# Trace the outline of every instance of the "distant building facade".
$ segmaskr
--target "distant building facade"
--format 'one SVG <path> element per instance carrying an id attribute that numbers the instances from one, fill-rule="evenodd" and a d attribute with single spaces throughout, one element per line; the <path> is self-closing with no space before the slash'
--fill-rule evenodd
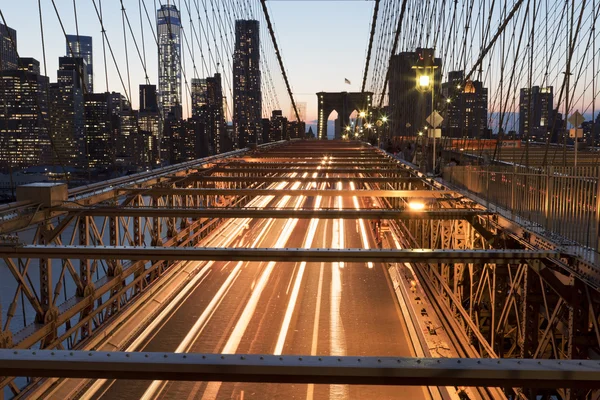
<path id="1" fill-rule="evenodd" d="M 92 93 L 84 95 L 84 112 L 87 168 L 96 169 L 104 169 L 114 164 L 114 145 L 111 136 L 110 93 Z"/>
<path id="2" fill-rule="evenodd" d="M 84 80 L 86 87 L 85 93 L 94 93 L 93 82 L 93 44 L 92 37 L 79 35 L 66 35 L 66 55 L 69 57 L 80 57 L 85 61 L 84 74 L 85 75 Z"/>
<path id="3" fill-rule="evenodd" d="M 161 116 L 158 110 L 157 94 L 156 85 L 139 85 L 139 100 L 138 125 L 140 133 L 147 136 L 148 146 L 150 152 L 150 156 L 149 164 L 153 166 L 160 165 L 161 161 L 160 152 L 161 144 L 163 133 L 163 126 Z"/>
<path id="4" fill-rule="evenodd" d="M 5 171 L 11 168 L 45 164 L 49 159 L 51 150 L 47 127 L 47 115 L 48 111 L 45 93 L 49 82 L 48 78 L 39 74 L 39 62 L 31 58 L 21 58 L 17 69 L 0 71 L 0 97 L 3 101 L 0 107 L 0 169 Z"/>
<path id="5" fill-rule="evenodd" d="M 206 79 L 192 78 L 191 83 L 191 105 L 192 117 L 200 117 L 203 115 L 204 107 L 207 102 L 207 84 Z"/>
<path id="6" fill-rule="evenodd" d="M 14 70 L 18 69 L 17 42 L 17 31 L 0 23 L 0 71 L 7 70 Z"/>
<path id="7" fill-rule="evenodd" d="M 441 66 L 441 59 L 435 58 L 433 49 L 418 48 L 413 52 L 404 52 L 394 55 L 390 58 L 389 69 L 390 73 L 389 82 L 389 116 L 391 136 L 415 135 L 426 126 L 426 118 L 432 113 L 432 92 L 436 103 L 440 100 Z M 419 72 L 428 75 L 432 81 L 428 90 L 420 90 L 418 78 Z"/>
<path id="8" fill-rule="evenodd" d="M 442 84 L 442 95 L 446 101 L 446 110 L 443 123 L 444 131 L 444 135 L 450 137 L 487 137 L 488 124 L 488 90 L 484 87 L 482 82 L 469 80 L 464 82 L 464 71 L 451 71 L 448 75 L 448 81 Z"/>
<path id="9" fill-rule="evenodd" d="M 152 112 L 157 112 L 158 110 L 157 94 L 156 85 L 144 84 L 139 85 L 139 111 Z"/>
<path id="10" fill-rule="evenodd" d="M 283 140 L 287 139 L 288 135 L 287 129 L 288 127 L 288 120 L 283 115 L 281 110 L 273 110 L 271 118 L 271 126 L 269 138 L 269 142 L 274 142 Z"/>
<path id="11" fill-rule="evenodd" d="M 519 113 L 519 133 L 521 137 L 528 137 L 534 140 L 545 140 L 548 133 L 551 132 L 554 123 L 553 94 L 553 86 L 545 87 L 534 86 L 531 88 L 522 88 L 520 92 Z"/>
<path id="12" fill-rule="evenodd" d="M 205 112 L 203 118 L 209 149 L 208 155 L 218 154 L 230 150 L 224 141 L 226 134 L 226 124 L 223 105 L 224 98 L 222 90 L 221 76 L 218 72 L 212 77 L 206 78 L 206 97 Z"/>
<path id="13" fill-rule="evenodd" d="M 234 135 L 237 140 L 237 148 L 244 148 L 253 143 L 260 143 L 262 139 L 262 100 L 260 66 L 260 49 L 259 22 L 255 20 L 237 20 L 235 24 L 235 45 L 233 65 L 233 96 L 234 108 L 233 117 Z"/>
<path id="14" fill-rule="evenodd" d="M 158 54 L 158 67 L 159 71 L 158 84 L 158 100 L 160 112 L 165 120 L 170 112 L 177 118 L 181 118 L 181 106 L 182 102 L 181 81 L 181 22 L 180 13 L 175 5 L 162 5 L 157 14 Z"/>
<path id="15" fill-rule="evenodd" d="M 60 164 L 71 166 L 85 166 L 85 148 L 86 144 L 84 136 L 84 90 L 85 80 L 83 75 L 85 62 L 81 57 L 59 57 L 59 69 L 57 73 L 57 82 L 50 85 L 48 96 L 50 100 L 50 113 L 49 117 L 51 133 L 53 138 L 55 161 Z"/>

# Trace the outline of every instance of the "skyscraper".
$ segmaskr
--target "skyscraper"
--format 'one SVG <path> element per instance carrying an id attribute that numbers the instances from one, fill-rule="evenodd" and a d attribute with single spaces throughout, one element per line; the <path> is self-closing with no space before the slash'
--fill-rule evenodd
<path id="1" fill-rule="evenodd" d="M 440 98 L 441 59 L 434 57 L 433 49 L 427 49 L 417 48 L 415 52 L 404 52 L 391 56 L 389 68 L 390 73 L 389 86 L 389 116 L 392 136 L 405 135 L 414 135 L 426 125 L 425 119 L 432 113 L 432 88 L 435 100 Z M 417 71 L 421 71 L 433 77 L 433 81 L 428 90 L 424 91 L 419 90 L 417 78 Z"/>
<path id="2" fill-rule="evenodd" d="M 158 107 L 156 85 L 139 85 L 139 104 L 138 125 L 142 134 L 148 134 L 148 145 L 151 153 L 149 163 L 153 165 L 160 164 L 160 151 L 162 136 L 162 125 L 160 115 L 158 111 Z"/>
<path id="3" fill-rule="evenodd" d="M 158 111 L 157 94 L 156 85 L 139 85 L 139 111 L 154 112 Z"/>
<path id="4" fill-rule="evenodd" d="M 262 137 L 261 133 L 262 127 L 262 100 L 260 66 L 260 53 L 259 22 L 255 20 L 237 20 L 235 26 L 236 36 L 233 66 L 233 93 L 234 109 L 233 118 L 234 134 L 239 148 L 244 148 L 252 143 L 260 143 Z"/>
<path id="5" fill-rule="evenodd" d="M 519 127 L 519 134 L 523 137 L 529 136 L 532 139 L 546 139 L 546 135 L 552 128 L 554 122 L 553 99 L 553 87 L 543 87 L 535 86 L 531 88 L 522 88 L 520 92 Z"/>
<path id="6" fill-rule="evenodd" d="M 16 70 L 18 67 L 18 61 L 16 48 L 17 42 L 17 34 L 15 30 L 0 23 L 0 71 L 7 70 Z"/>
<path id="7" fill-rule="evenodd" d="M 50 147 L 46 120 L 47 116 L 46 95 L 47 77 L 39 75 L 39 61 L 29 58 L 21 58 L 19 61 L 20 67 L 16 69 L 0 71 L 0 96 L 2 100 L 0 108 L 0 169 L 5 170 L 11 167 L 22 167 L 40 164 L 48 162 Z"/>
<path id="8" fill-rule="evenodd" d="M 86 88 L 83 93 L 93 93 L 93 54 L 92 37 L 88 36 L 74 35 L 66 35 L 66 55 L 69 57 L 81 57 L 85 61 L 84 74 L 85 75 L 84 80 Z"/>
<path id="9" fill-rule="evenodd" d="M 57 82 L 50 85 L 49 95 L 50 103 L 50 112 L 49 119 L 54 142 L 55 157 L 62 163 L 69 166 L 82 165 L 84 161 L 85 148 L 83 110 L 83 84 L 82 80 L 85 62 L 81 57 L 59 57 L 59 69 L 57 73 Z"/>
<path id="10" fill-rule="evenodd" d="M 221 82 L 221 75 L 217 73 L 212 77 L 206 78 L 206 104 L 205 127 L 205 133 L 207 136 L 210 149 L 208 154 L 217 154 L 229 150 L 223 148 L 223 139 L 225 135 L 226 124 L 223 109 L 223 96 Z"/>
<path id="11" fill-rule="evenodd" d="M 84 109 L 87 165 L 88 168 L 105 168 L 112 164 L 114 159 L 114 153 L 111 138 L 109 107 L 110 102 L 109 93 L 95 93 L 84 95 Z"/>
<path id="12" fill-rule="evenodd" d="M 468 80 L 464 82 L 464 71 L 451 71 L 448 75 L 448 82 L 442 83 L 442 94 L 446 99 L 446 111 L 443 123 L 445 131 L 445 135 L 451 137 L 484 137 L 487 131 L 488 94 L 488 90 L 484 87 L 482 82 Z"/>
<path id="13" fill-rule="evenodd" d="M 200 117 L 202 114 L 203 108 L 206 104 L 207 86 L 206 79 L 192 78 L 191 83 L 191 94 L 192 116 L 195 117 Z"/>
<path id="14" fill-rule="evenodd" d="M 288 125 L 288 121 L 287 118 L 283 117 L 283 114 L 281 110 L 273 110 L 272 113 L 270 124 L 269 142 L 274 142 L 283 140 L 287 139 L 288 135 L 287 129 Z M 265 136 L 263 132 L 263 137 Z"/>
<path id="15" fill-rule="evenodd" d="M 181 118 L 181 102 L 182 98 L 181 85 L 181 26 L 180 13 L 175 5 L 162 5 L 157 14 L 158 48 L 158 67 L 159 71 L 158 84 L 158 89 L 159 109 L 164 119 L 171 113 L 177 118 Z"/>

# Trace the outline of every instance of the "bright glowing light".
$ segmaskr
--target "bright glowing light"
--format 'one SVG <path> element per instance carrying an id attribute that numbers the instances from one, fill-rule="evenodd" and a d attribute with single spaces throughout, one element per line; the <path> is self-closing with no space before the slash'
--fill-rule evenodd
<path id="1" fill-rule="evenodd" d="M 408 205 L 409 208 L 414 211 L 420 211 L 424 209 L 425 208 L 425 204 L 423 202 L 415 201 L 410 201 Z"/>
<path id="2" fill-rule="evenodd" d="M 423 132 L 419 131 L 418 134 L 419 136 L 423 136 Z"/>
<path id="3" fill-rule="evenodd" d="M 346 126 L 346 131 L 350 131 L 351 127 L 350 129 L 350 126 Z"/>
<path id="4" fill-rule="evenodd" d="M 446 100 L 447 103 L 451 103 L 451 99 L 449 98 L 447 99 Z"/>
<path id="5" fill-rule="evenodd" d="M 369 129 L 373 126 L 369 123 L 367 125 L 366 123 L 366 128 Z"/>
<path id="6" fill-rule="evenodd" d="M 344 229 L 344 221 L 341 217 L 337 222 L 339 232 L 338 243 L 338 248 L 342 250 L 345 246 Z M 338 196 L 337 198 L 338 204 L 338 209 L 342 211 L 343 205 L 342 196 Z M 343 186 L 341 181 L 337 183 L 337 188 L 338 190 L 342 190 Z M 343 261 L 338 263 L 340 268 L 344 268 L 345 264 Z"/>
<path id="7" fill-rule="evenodd" d="M 360 229 L 362 242 L 365 249 L 370 249 L 368 238 L 365 226 L 364 221 L 362 218 L 358 220 Z M 353 203 L 356 210 L 360 209 L 359 206 L 357 196 L 353 196 Z M 355 186 L 353 182 L 350 182 L 350 186 L 351 190 L 355 190 Z M 373 268 L 373 264 L 372 262 L 368 262 L 368 268 L 372 269 Z"/>
<path id="8" fill-rule="evenodd" d="M 385 123 L 385 121 L 386 123 L 388 119 L 387 116 L 383 116 L 381 120 Z"/>
<path id="9" fill-rule="evenodd" d="M 430 77 L 427 75 L 421 75 L 419 78 L 419 85 L 422 87 L 428 87 L 430 83 Z"/>
<path id="10" fill-rule="evenodd" d="M 366 115 L 367 114 L 363 111 L 361 111 L 359 115 L 360 115 L 361 118 L 364 118 Z"/>

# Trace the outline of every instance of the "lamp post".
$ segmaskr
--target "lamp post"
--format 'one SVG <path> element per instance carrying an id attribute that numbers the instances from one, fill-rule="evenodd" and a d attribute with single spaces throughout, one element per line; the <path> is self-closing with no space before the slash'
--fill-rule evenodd
<path id="1" fill-rule="evenodd" d="M 429 122 L 432 128 L 433 144 L 433 151 L 432 164 L 434 175 L 436 168 L 436 128 L 434 120 L 434 111 L 435 75 L 435 68 L 437 68 L 434 61 L 434 50 L 430 48 L 430 50 L 421 54 L 418 63 L 412 68 L 416 69 L 417 87 L 418 90 L 424 93 L 431 91 L 431 121 Z M 423 107 L 425 110 L 425 101 Z"/>

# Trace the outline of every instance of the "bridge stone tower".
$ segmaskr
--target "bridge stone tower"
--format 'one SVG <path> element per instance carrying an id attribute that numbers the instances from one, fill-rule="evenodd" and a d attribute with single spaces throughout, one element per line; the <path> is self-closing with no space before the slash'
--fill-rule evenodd
<path id="1" fill-rule="evenodd" d="M 338 117 L 343 128 L 349 124 L 350 116 L 354 110 L 359 112 L 364 111 L 366 115 L 365 119 L 369 119 L 371 115 L 372 92 L 317 92 L 318 102 L 318 118 L 317 137 L 320 139 L 327 139 L 327 119 L 330 113 L 334 110 L 338 112 Z"/>

